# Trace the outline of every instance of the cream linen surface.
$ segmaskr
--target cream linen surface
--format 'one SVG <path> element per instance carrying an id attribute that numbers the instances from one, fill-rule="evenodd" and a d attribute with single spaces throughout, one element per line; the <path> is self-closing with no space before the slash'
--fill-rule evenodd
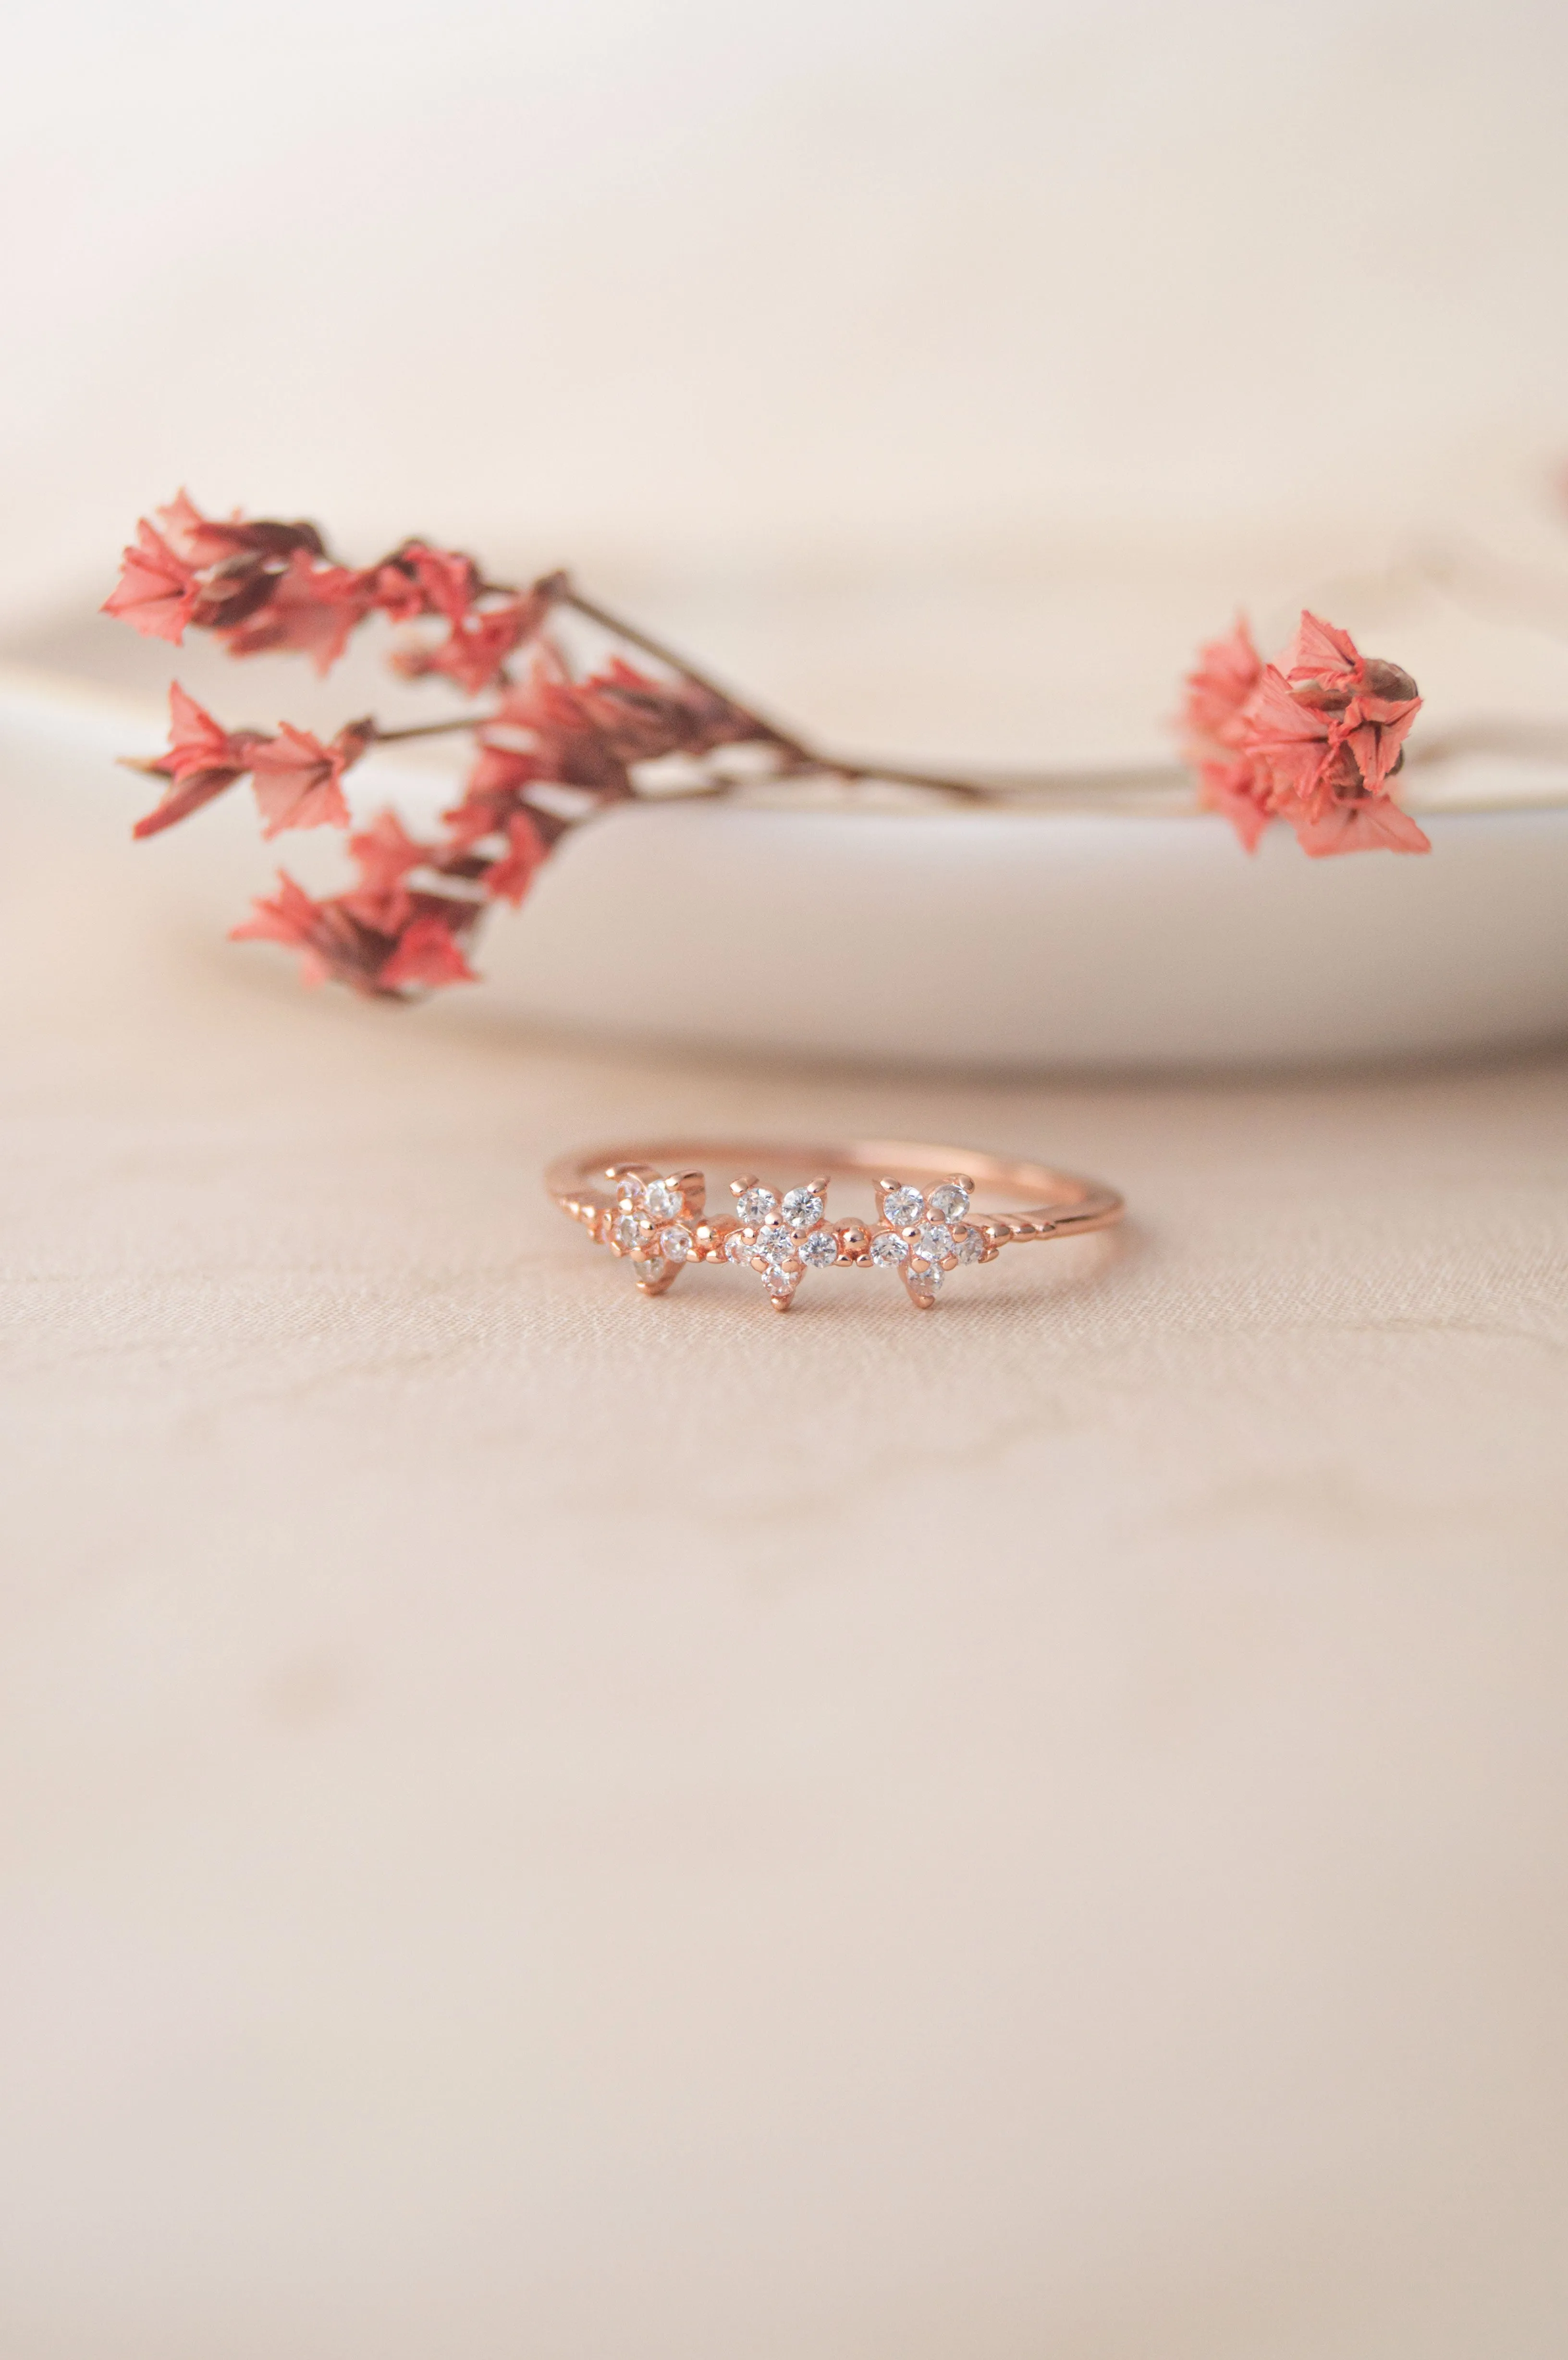
<path id="1" fill-rule="evenodd" d="M 5 810 L 5 1887 L 0 1944 L 0 2347 L 10 2360 L 1448 2360 L 1556 2355 L 1568 2306 L 1564 1878 L 1568 1060 L 1250 1085 L 1072 1088 L 670 1062 L 506 1030 L 474 998 L 404 1017 L 296 990 L 283 961 L 170 935 L 102 804 L 10 780 Z M 812 1279 L 787 1321 L 738 1273 L 693 1273 L 655 1305 L 543 1202 L 538 1168 L 562 1143 L 686 1125 L 769 1133 L 867 1125 L 1048 1155 L 1116 1177 L 1134 1213 L 1123 1238 L 1017 1252 L 914 1316 L 895 1282 Z"/>

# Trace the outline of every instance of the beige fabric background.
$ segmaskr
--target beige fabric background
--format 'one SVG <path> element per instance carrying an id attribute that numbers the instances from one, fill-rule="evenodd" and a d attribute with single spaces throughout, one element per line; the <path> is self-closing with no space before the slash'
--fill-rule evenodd
<path id="1" fill-rule="evenodd" d="M 0 1760 L 0 2348 L 13 2360 L 1557 2360 L 1568 2306 L 1563 1694 L 1568 1655 L 1568 1060 L 1113 1087 L 689 1061 L 513 1029 L 478 994 L 406 1018 L 296 992 L 285 966 L 178 922 L 100 759 L 65 741 L 0 777 L 4 1453 Z M 940 605 L 943 549 L 984 543 L 991 581 L 1062 579 L 1102 526 L 1128 570 L 1213 513 L 1242 541 L 1378 564 L 1425 517 L 1513 513 L 1568 401 L 1555 268 L 1563 170 L 1552 12 L 1070 8 L 797 12 L 789 39 L 744 12 L 452 12 L 434 48 L 424 11 L 183 9 L 19 15 L 5 464 L 10 646 L 90 669 L 95 554 L 186 471 L 202 497 L 325 509 L 374 539 L 419 524 L 531 554 L 547 528 L 621 586 L 678 568 L 723 615 L 725 566 L 831 595 L 917 543 Z M 1105 1171 L 1131 1200 L 1122 1237 L 1005 1257 L 919 1320 L 890 1284 L 811 1282 L 786 1321 L 738 1274 L 699 1273 L 651 1306 L 542 1202 L 538 1168 L 563 1142 L 685 1126 L 943 1132 Z M 814 625 L 779 659 L 794 705 L 898 741 Z M 1328 250 L 1332 287 L 1304 332 L 1300 271 L 1236 297 L 1237 264 Z M 963 644 L 945 700 L 922 624 L 920 730 L 965 738 Z M 1346 57 L 1399 65 L 1380 138 L 1343 101 Z M 411 277 L 443 294 L 446 344 L 397 349 Z M 360 194 L 310 175 L 327 138 Z"/>

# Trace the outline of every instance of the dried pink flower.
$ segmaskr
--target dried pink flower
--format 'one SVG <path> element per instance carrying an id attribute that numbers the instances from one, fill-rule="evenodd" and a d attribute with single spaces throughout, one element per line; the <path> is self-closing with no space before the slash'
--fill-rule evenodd
<path id="1" fill-rule="evenodd" d="M 256 900 L 251 916 L 231 930 L 230 939 L 272 941 L 300 951 L 302 978 L 311 986 L 332 978 L 366 996 L 395 997 L 409 986 L 437 988 L 452 982 L 474 980 L 457 939 L 477 921 L 478 905 L 431 894 L 408 896 L 408 909 L 395 930 L 367 923 L 352 907 L 353 896 L 316 901 L 285 872 L 279 872 L 277 895 Z"/>
<path id="2" fill-rule="evenodd" d="M 474 561 L 463 552 L 440 550 L 414 541 L 406 544 L 377 569 L 376 603 L 394 621 L 441 617 L 449 624 L 445 638 L 434 642 L 417 637 L 406 641 L 393 656 L 394 668 L 408 679 L 442 673 L 474 694 L 503 677 L 506 658 L 541 628 L 549 611 L 550 596 L 539 587 L 523 594 L 485 584 Z"/>
<path id="3" fill-rule="evenodd" d="M 100 610 L 128 623 L 139 632 L 180 644 L 198 602 L 199 576 L 196 568 L 176 553 L 146 519 L 138 522 L 136 541 L 123 552 L 121 576 Z"/>
<path id="4" fill-rule="evenodd" d="M 1254 850 L 1270 815 L 1265 792 L 1247 745 L 1242 714 L 1261 676 L 1263 667 L 1245 617 L 1238 617 L 1230 634 L 1203 645 L 1195 669 L 1187 676 L 1183 714 L 1184 752 L 1199 772 L 1201 801 L 1229 817 L 1247 850 Z"/>
<path id="5" fill-rule="evenodd" d="M 406 543 L 377 569 L 376 603 L 393 620 L 407 621 L 421 616 L 439 615 L 452 622 L 464 618 L 480 595 L 482 586 L 475 563 L 463 552 L 440 550 L 417 540 Z"/>
<path id="6" fill-rule="evenodd" d="M 363 993 L 375 994 L 380 989 L 377 978 L 392 947 L 386 936 L 365 926 L 338 904 L 316 901 L 292 879 L 280 870 L 277 895 L 255 901 L 251 916 L 231 929 L 229 939 L 275 942 L 301 951 L 301 979 L 313 986 L 332 978 Z"/>
<path id="7" fill-rule="evenodd" d="M 1290 820 L 1304 850 L 1315 858 L 1360 849 L 1430 851 L 1430 839 L 1392 799 L 1390 781 L 1401 760 L 1403 744 L 1421 703 L 1414 680 L 1397 664 L 1362 657 L 1349 635 L 1304 611 L 1296 637 L 1279 665 L 1267 666 L 1243 713 L 1246 749 L 1266 784 L 1270 809 Z"/>
<path id="8" fill-rule="evenodd" d="M 270 651 L 292 651 L 306 654 L 322 677 L 342 655 L 354 628 L 367 617 L 374 604 L 374 579 L 368 574 L 321 561 L 304 549 L 292 551 L 285 570 L 261 577 L 268 585 L 263 603 L 237 621 L 217 627 L 229 653 L 240 657 Z"/>
<path id="9" fill-rule="evenodd" d="M 283 562 L 297 549 L 320 556 L 324 553 L 320 533 L 309 521 L 245 520 L 238 510 L 228 520 L 205 518 L 182 489 L 172 502 L 156 511 L 165 535 L 181 557 L 200 569 L 212 568 L 242 555 Z"/>
<path id="10" fill-rule="evenodd" d="M 452 923 L 443 916 L 430 914 L 415 917 L 403 932 L 396 948 L 380 973 L 379 984 L 387 990 L 418 984 L 433 989 L 478 979 L 468 964 L 456 939 Z"/>
<path id="11" fill-rule="evenodd" d="M 722 745 L 756 739 L 761 732 L 755 718 L 702 683 L 687 680 L 663 681 L 653 678 L 617 657 L 604 670 L 572 687 L 570 692 L 577 716 L 598 733 L 623 763 L 652 759 L 675 752 L 699 756 Z"/>
<path id="12" fill-rule="evenodd" d="M 433 847 L 409 836 L 394 812 L 383 811 L 367 829 L 349 838 L 349 849 L 359 869 L 358 888 L 341 897 L 343 906 L 364 923 L 396 937 L 413 914 L 414 900 L 404 881 L 412 871 L 430 862 Z"/>
<path id="13" fill-rule="evenodd" d="M 260 740 L 250 752 L 253 786 L 267 838 L 288 830 L 327 825 L 347 826 L 350 814 L 340 786 L 343 772 L 363 756 L 376 732 L 368 720 L 346 726 L 326 745 L 311 733 L 281 723 L 278 738 Z"/>
<path id="14" fill-rule="evenodd" d="M 175 824 L 216 797 L 250 770 L 254 748 L 266 740 L 255 731 L 227 732 L 176 683 L 170 684 L 170 744 L 163 755 L 147 760 L 128 760 L 125 765 L 170 782 L 159 803 L 134 825 L 133 835 L 142 840 Z"/>
<path id="15" fill-rule="evenodd" d="M 493 898 L 517 899 L 511 881 L 523 880 L 523 869 L 510 866 L 515 861 L 537 867 L 534 847 L 543 847 L 539 857 L 545 857 L 574 823 L 551 811 L 525 805 L 526 792 L 545 774 L 536 756 L 482 742 L 463 797 L 456 806 L 443 813 L 448 849 L 441 864 L 450 870 L 477 877 Z M 498 855 L 481 855 L 474 848 L 496 838 L 504 839 L 508 848 Z M 487 863 L 496 861 L 503 870 L 503 882 L 492 885 Z M 526 827 L 514 835 L 514 823 L 526 821 Z"/>
<path id="16" fill-rule="evenodd" d="M 203 518 L 183 492 L 158 512 L 162 534 L 144 519 L 138 526 L 137 543 L 124 553 L 121 578 L 103 608 L 143 631 L 179 643 L 187 626 L 231 631 L 273 600 L 294 556 L 309 566 L 322 546 L 314 528 L 305 523 L 216 521 Z M 262 638 L 257 644 L 293 644 L 286 638 Z"/>
<path id="17" fill-rule="evenodd" d="M 506 659 L 524 639 L 529 612 L 526 601 L 506 597 L 452 618 L 446 637 L 432 646 L 413 640 L 399 650 L 394 659 L 395 669 L 409 679 L 443 673 L 472 695 L 482 692 L 502 675 Z"/>
<path id="18" fill-rule="evenodd" d="M 235 519 L 229 524 L 205 518 L 182 488 L 171 502 L 155 510 L 169 544 L 192 567 L 204 568 L 244 552 L 247 546 Z"/>
<path id="19" fill-rule="evenodd" d="M 609 799 L 626 799 L 634 792 L 626 763 L 580 701 L 576 685 L 569 678 L 557 652 L 544 644 L 536 649 L 525 680 L 506 689 L 490 724 L 525 732 L 530 738 L 539 778 L 591 790 Z"/>
<path id="20" fill-rule="evenodd" d="M 1414 681 L 1398 665 L 1362 657 L 1350 635 L 1304 611 L 1295 638 L 1277 665 L 1262 665 L 1245 623 L 1201 650 L 1199 663 L 1188 679 L 1183 717 L 1185 752 L 1199 772 L 1203 801 L 1229 817 L 1247 849 L 1253 850 L 1271 818 L 1284 818 L 1312 858 L 1357 849 L 1430 850 L 1429 838 L 1393 799 L 1390 784 L 1421 701 Z"/>
<path id="21" fill-rule="evenodd" d="M 519 906 L 540 865 L 548 858 L 551 847 L 535 816 L 525 810 L 513 813 L 506 826 L 507 848 L 505 854 L 487 867 L 483 877 L 484 889 L 489 897 L 506 901 L 515 907 Z"/>

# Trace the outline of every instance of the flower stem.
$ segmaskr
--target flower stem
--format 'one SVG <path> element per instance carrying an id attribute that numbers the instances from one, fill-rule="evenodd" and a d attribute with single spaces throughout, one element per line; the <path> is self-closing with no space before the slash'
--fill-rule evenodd
<path id="1" fill-rule="evenodd" d="M 745 715 L 757 727 L 762 739 L 809 768 L 836 768 L 811 751 L 801 740 L 746 705 L 683 657 L 612 611 L 583 596 L 564 574 L 551 578 L 556 600 L 680 673 L 698 688 Z"/>
<path id="2" fill-rule="evenodd" d="M 1137 769 L 1083 769 L 1032 772 L 1009 780 L 983 781 L 906 767 L 897 762 L 866 761 L 817 750 L 800 738 L 769 731 L 766 740 L 789 753 L 791 770 L 857 782 L 879 781 L 905 785 L 975 801 L 1005 802 L 1033 792 L 1095 791 L 1101 789 L 1144 789 L 1169 786 L 1187 775 L 1179 764 Z M 376 729 L 374 742 L 380 745 L 482 730 L 495 716 L 476 714 L 414 726 Z M 738 781 L 718 780 L 693 792 L 728 792 Z M 677 659 L 649 646 L 647 651 L 673 665 Z M 759 719 L 749 708 L 727 699 L 748 720 Z"/>
<path id="3" fill-rule="evenodd" d="M 376 726 L 374 742 L 377 744 L 398 742 L 461 732 L 473 731 L 485 727 L 495 716 L 482 714 L 457 717 L 437 722 L 388 729 Z"/>

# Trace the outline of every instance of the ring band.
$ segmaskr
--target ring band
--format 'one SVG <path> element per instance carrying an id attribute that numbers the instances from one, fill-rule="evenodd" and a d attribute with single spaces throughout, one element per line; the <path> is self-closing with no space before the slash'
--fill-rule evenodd
<path id="1" fill-rule="evenodd" d="M 1038 1164 L 946 1147 L 880 1141 L 808 1145 L 681 1142 L 564 1154 L 548 1168 L 544 1184 L 554 1203 L 616 1256 L 631 1261 L 639 1293 L 662 1295 L 690 1262 L 728 1262 L 760 1274 L 775 1309 L 789 1310 L 802 1277 L 810 1270 L 849 1267 L 897 1270 L 916 1306 L 931 1308 L 948 1274 L 962 1266 L 994 1261 L 1003 1247 L 1101 1229 L 1120 1219 L 1124 1207 L 1120 1194 L 1102 1183 Z M 833 1222 L 826 1205 L 833 1178 L 869 1178 L 875 1183 L 876 1217 Z M 709 1211 L 706 1172 L 714 1166 L 730 1174 L 727 1206 Z M 1021 1210 L 973 1209 L 972 1199 L 979 1193 L 1029 1200 Z M 812 1176 L 765 1182 L 757 1174 Z"/>

